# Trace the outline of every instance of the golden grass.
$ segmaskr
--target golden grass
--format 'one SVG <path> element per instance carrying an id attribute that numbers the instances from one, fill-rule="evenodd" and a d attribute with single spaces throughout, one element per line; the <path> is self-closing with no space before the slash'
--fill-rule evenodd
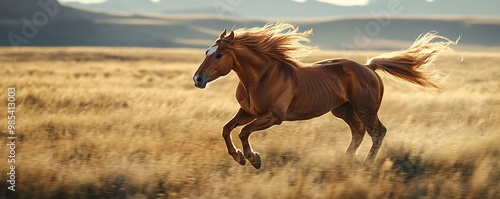
<path id="1" fill-rule="evenodd" d="M 500 108 L 500 56 L 494 54 L 464 53 L 462 63 L 456 55 L 441 56 L 436 67 L 451 75 L 443 91 L 428 91 L 389 80 L 384 74 L 386 90 L 379 116 L 389 131 L 375 164 L 369 165 L 344 160 L 344 152 L 351 138 L 347 125 L 329 114 L 309 121 L 289 122 L 252 135 L 253 148 L 261 154 L 263 165 L 259 171 L 249 165 L 240 166 L 227 154 L 220 130 L 239 107 L 233 95 L 238 79 L 232 74 L 211 84 L 206 91 L 194 88 L 191 76 L 204 58 L 202 50 L 184 49 L 98 48 L 0 48 L 0 91 L 5 103 L 7 86 L 14 86 L 17 90 L 17 125 L 18 135 L 16 192 L 20 198 L 500 198 Z M 318 52 L 304 61 L 309 62 L 343 55 L 339 52 Z M 370 137 L 366 136 L 356 159 L 363 159 L 371 145 Z M 362 62 L 380 52 L 360 52 L 351 58 Z M 6 180 L 0 180 L 2 198 L 8 194 Z M 3 139 L 1 157 L 7 157 L 7 141 Z M 7 162 L 3 160 L 0 173 L 7 173 Z M 2 123 L 2 136 L 6 137 L 6 117 Z M 1 102 L 0 110 L 6 111 L 6 104 Z M 237 138 L 239 128 L 233 131 L 233 137 Z M 241 146 L 238 139 L 234 139 L 236 146 Z"/>

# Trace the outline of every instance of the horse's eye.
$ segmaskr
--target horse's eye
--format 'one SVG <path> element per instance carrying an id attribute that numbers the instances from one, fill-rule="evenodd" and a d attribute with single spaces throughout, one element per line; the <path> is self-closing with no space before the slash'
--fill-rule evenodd
<path id="1" fill-rule="evenodd" d="M 220 59 L 222 56 L 222 54 L 218 53 L 220 54 L 216 54 L 215 58 L 218 59 Z"/>

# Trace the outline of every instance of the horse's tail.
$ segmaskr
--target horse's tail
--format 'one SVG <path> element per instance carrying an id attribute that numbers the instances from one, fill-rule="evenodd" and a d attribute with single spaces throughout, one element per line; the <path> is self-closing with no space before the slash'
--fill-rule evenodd
<path id="1" fill-rule="evenodd" d="M 380 69 L 394 76 L 412 83 L 425 87 L 431 87 L 440 88 L 447 75 L 430 67 L 439 54 L 443 52 L 450 51 L 449 44 L 455 44 L 458 40 L 454 42 L 444 37 L 431 33 L 427 33 L 416 40 L 411 47 L 406 50 L 387 53 L 369 59 L 366 65 L 373 70 Z M 430 42 L 435 39 L 439 39 L 444 40 L 439 42 Z"/>

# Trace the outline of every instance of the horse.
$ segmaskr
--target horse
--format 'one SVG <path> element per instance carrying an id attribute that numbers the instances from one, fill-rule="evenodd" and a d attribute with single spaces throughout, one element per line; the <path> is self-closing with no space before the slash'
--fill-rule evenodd
<path id="1" fill-rule="evenodd" d="M 316 49 L 303 43 L 311 41 L 307 38 L 313 30 L 301 32 L 293 25 L 286 23 L 268 23 L 262 27 L 242 28 L 231 31 L 228 36 L 226 28 L 214 43 L 205 53 L 206 57 L 192 77 L 196 88 L 205 89 L 207 84 L 233 71 L 239 78 L 236 95 L 240 108 L 228 123 L 223 126 L 222 133 L 229 155 L 239 164 L 245 165 L 247 159 L 256 170 L 261 167 L 261 156 L 251 148 L 249 137 L 253 132 L 263 130 L 286 121 L 308 120 L 330 112 L 347 123 L 351 131 L 351 140 L 346 151 L 347 156 L 353 157 L 367 132 L 372 140 L 372 145 L 364 161 L 373 163 L 387 131 L 377 115 L 383 97 L 384 85 L 376 70 L 381 70 L 402 80 L 427 88 L 440 88 L 446 74 L 430 67 L 440 53 L 451 50 L 449 45 L 456 43 L 435 33 L 428 33 L 419 37 L 408 49 L 384 54 L 369 59 L 365 65 L 349 59 L 329 59 L 306 65 L 300 61 Z M 233 129 L 244 124 L 239 135 L 243 148 L 243 152 L 235 147 L 230 134 Z"/>

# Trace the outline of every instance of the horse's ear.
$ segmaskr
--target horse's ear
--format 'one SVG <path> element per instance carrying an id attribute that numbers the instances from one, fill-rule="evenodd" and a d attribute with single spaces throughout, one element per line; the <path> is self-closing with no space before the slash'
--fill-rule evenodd
<path id="1" fill-rule="evenodd" d="M 234 38 L 234 31 L 231 31 L 230 35 L 228 37 L 229 40 L 233 40 Z"/>
<path id="2" fill-rule="evenodd" d="M 220 37 L 221 39 L 225 37 L 227 31 L 225 28 L 224 31 L 219 35 L 219 39 Z"/>

